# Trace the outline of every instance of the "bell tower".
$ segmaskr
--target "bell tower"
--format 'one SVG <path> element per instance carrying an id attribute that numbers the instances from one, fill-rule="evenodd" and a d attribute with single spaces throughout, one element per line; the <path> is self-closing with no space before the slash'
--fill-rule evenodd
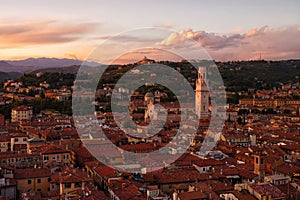
<path id="1" fill-rule="evenodd" d="M 255 152 L 254 157 L 254 173 L 258 175 L 258 178 L 259 182 L 263 182 L 264 181 L 265 173 L 265 166 L 264 161 L 265 155 L 263 151 L 264 150 L 259 150 Z"/>
<path id="2" fill-rule="evenodd" d="M 208 117 L 210 115 L 209 108 L 209 90 L 207 86 L 207 76 L 206 67 L 199 67 L 198 72 L 198 77 L 196 81 L 196 87 L 195 94 L 196 92 L 195 104 L 196 108 L 195 109 L 196 113 L 200 118 L 204 117 Z"/>

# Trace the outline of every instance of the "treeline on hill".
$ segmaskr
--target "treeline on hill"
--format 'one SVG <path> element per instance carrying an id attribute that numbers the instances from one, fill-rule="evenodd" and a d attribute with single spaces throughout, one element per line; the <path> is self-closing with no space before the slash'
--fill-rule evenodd
<path id="1" fill-rule="evenodd" d="M 4 81 L 10 79 L 16 79 L 22 76 L 22 74 L 17 72 L 4 72 L 0 71 L 0 81 Z"/>
<path id="2" fill-rule="evenodd" d="M 250 88 L 257 89 L 270 89 L 275 87 L 279 88 L 281 84 L 299 82 L 300 72 L 300 60 L 290 60 L 286 61 L 256 61 L 216 62 L 227 90 L 233 93 L 228 100 L 229 103 L 238 103 L 239 98 L 243 98 L 234 92 L 246 91 Z M 39 86 L 39 84 L 45 81 L 50 85 L 49 89 L 58 89 L 65 85 L 68 86 L 72 86 L 76 76 L 76 74 L 68 73 L 45 73 L 39 77 L 32 73 L 33 74 L 25 74 L 15 80 L 23 82 L 24 86 Z M 71 114 L 71 101 L 60 102 L 52 99 L 45 99 L 43 95 L 41 95 L 42 98 L 29 102 L 23 102 L 22 104 L 34 106 L 34 112 L 37 113 L 43 109 L 54 109 L 67 114 Z M 103 84 L 114 84 L 121 78 L 123 74 L 134 68 L 136 64 L 131 64 L 127 65 L 116 65 L 108 67 L 98 83 L 98 88 L 103 88 Z M 197 77 L 197 71 L 189 62 L 171 62 L 165 61 L 159 63 L 167 65 L 177 70 L 192 84 L 193 84 Z M 0 106 L 0 113 L 5 114 L 6 117 L 10 118 L 10 109 L 17 106 L 18 102 L 15 102 L 11 105 L 6 105 Z M 169 98 L 164 99 L 172 101 L 174 94 L 167 89 L 162 87 L 161 92 L 168 93 Z M 146 93 L 145 87 L 141 87 L 140 89 L 142 93 Z M 155 88 L 150 88 L 151 92 L 155 91 Z M 93 77 L 96 81 L 100 77 Z M 1 87 L 3 86 L 3 82 L 0 83 Z"/>
<path id="3" fill-rule="evenodd" d="M 68 86 L 72 86 L 75 78 L 75 74 L 66 73 L 68 74 L 62 73 L 49 73 L 47 72 L 38 77 L 34 74 L 30 73 L 31 74 L 25 74 L 16 80 L 23 83 L 25 87 L 28 86 L 39 86 L 40 83 L 46 82 L 51 85 L 50 86 L 49 89 L 58 89 L 65 85 Z"/>
<path id="4" fill-rule="evenodd" d="M 300 60 L 276 61 L 265 61 L 246 61 L 224 62 L 216 62 L 227 90 L 233 92 L 246 91 L 250 88 L 259 89 L 270 89 L 274 87 L 279 87 L 281 83 L 299 82 L 300 74 Z M 50 84 L 50 89 L 59 89 L 62 85 L 72 86 L 76 75 L 69 73 L 46 73 L 39 77 L 34 74 L 25 74 L 16 80 L 23 82 L 25 86 L 31 85 L 36 86 L 45 81 Z M 121 78 L 123 74 L 134 68 L 137 65 L 131 64 L 126 65 L 119 65 L 109 66 L 99 81 L 98 88 L 102 88 L 104 84 L 114 84 Z M 192 65 L 187 62 L 161 62 L 161 64 L 165 64 L 177 70 L 188 80 L 192 83 L 197 77 L 196 69 Z"/>
<path id="5" fill-rule="evenodd" d="M 233 62 L 217 63 L 225 85 L 227 90 L 233 92 L 246 91 L 250 88 L 259 89 L 270 89 L 275 87 L 278 88 L 282 84 L 299 82 L 300 74 L 300 60 L 289 60 L 287 61 L 253 61 Z"/>

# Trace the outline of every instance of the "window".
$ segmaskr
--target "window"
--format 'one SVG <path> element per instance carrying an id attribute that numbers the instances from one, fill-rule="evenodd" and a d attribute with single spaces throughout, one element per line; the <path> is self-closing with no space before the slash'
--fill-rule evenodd
<path id="1" fill-rule="evenodd" d="M 30 180 L 28 180 L 28 184 L 31 184 L 33 182 Z"/>
<path id="2" fill-rule="evenodd" d="M 14 141 L 17 142 L 18 142 L 18 138 L 14 138 Z"/>
<path id="3" fill-rule="evenodd" d="M 41 183 L 41 179 L 37 179 L 37 183 Z"/>
<path id="4" fill-rule="evenodd" d="M 38 189 L 36 190 L 40 192 L 41 190 L 42 189 Z"/>
<path id="5" fill-rule="evenodd" d="M 23 138 L 23 141 L 27 141 L 27 138 Z"/>
<path id="6" fill-rule="evenodd" d="M 44 160 L 49 160 L 49 157 L 48 156 L 44 156 Z"/>
<path id="7" fill-rule="evenodd" d="M 65 188 L 67 189 L 71 188 L 71 183 L 65 183 Z"/>
<path id="8" fill-rule="evenodd" d="M 258 157 L 256 157 L 256 164 L 258 164 Z"/>
<path id="9" fill-rule="evenodd" d="M 82 187 L 82 183 L 80 181 L 79 183 L 75 183 L 75 188 L 79 188 Z"/>

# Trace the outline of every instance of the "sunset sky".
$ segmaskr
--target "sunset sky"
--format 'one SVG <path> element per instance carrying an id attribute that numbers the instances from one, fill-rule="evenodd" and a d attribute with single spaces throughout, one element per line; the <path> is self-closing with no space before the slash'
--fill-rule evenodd
<path id="1" fill-rule="evenodd" d="M 251 1 L 243 0 L 195 1 L 191 0 L 183 1 L 166 0 L 146 1 L 139 0 L 125 1 L 79 1 L 55 1 L 39 1 L 29 0 L 25 1 L 7 0 L 1 0 L 0 15 L 0 60 L 14 59 L 21 59 L 29 57 L 49 57 L 85 59 L 93 49 L 110 37 L 120 33 L 143 27 L 159 27 L 174 30 L 178 32 L 167 36 L 160 41 L 159 45 L 176 48 L 180 43 L 184 43 L 185 38 L 192 39 L 196 41 L 205 48 L 211 57 L 216 60 L 241 60 L 258 59 L 260 54 L 265 59 L 277 60 L 281 59 L 300 58 L 300 1 L 296 0 L 257 0 Z M 128 37 L 119 42 L 129 44 L 136 42 Z M 107 49 L 107 53 L 113 54 L 114 49 Z"/>

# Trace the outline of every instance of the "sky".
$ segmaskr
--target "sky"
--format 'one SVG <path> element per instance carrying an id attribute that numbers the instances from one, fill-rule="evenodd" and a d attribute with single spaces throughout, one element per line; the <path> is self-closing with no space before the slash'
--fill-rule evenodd
<path id="1" fill-rule="evenodd" d="M 134 0 L 129 1 L 113 0 L 109 1 L 95 0 L 85 1 L 81 0 L 73 1 L 69 0 L 61 1 L 56 0 L 48 1 L 29 0 L 25 1 L 7 0 L 0 0 L 0 60 L 14 60 L 32 57 L 49 57 L 87 59 L 91 53 L 106 41 L 117 35 L 127 36 L 118 41 L 129 46 L 133 45 L 138 42 L 140 46 L 149 46 L 149 38 L 143 36 L 133 30 L 145 28 L 157 27 L 173 31 L 168 35 L 162 34 L 163 38 L 158 38 L 153 45 L 158 48 L 166 48 L 175 49 L 185 45 L 187 40 L 194 40 L 206 50 L 212 59 L 221 61 L 234 60 L 247 60 L 258 59 L 260 55 L 265 60 L 300 59 L 300 0 L 256 0 L 252 1 L 242 0 L 212 0 L 208 1 L 200 0 L 187 0 L 183 1 L 175 0 L 154 1 Z M 116 56 L 115 48 L 105 48 L 106 56 Z M 129 33 L 136 35 L 131 37 L 125 34 Z M 106 62 L 104 59 L 99 62 Z M 159 59 L 164 59 L 162 55 Z"/>

